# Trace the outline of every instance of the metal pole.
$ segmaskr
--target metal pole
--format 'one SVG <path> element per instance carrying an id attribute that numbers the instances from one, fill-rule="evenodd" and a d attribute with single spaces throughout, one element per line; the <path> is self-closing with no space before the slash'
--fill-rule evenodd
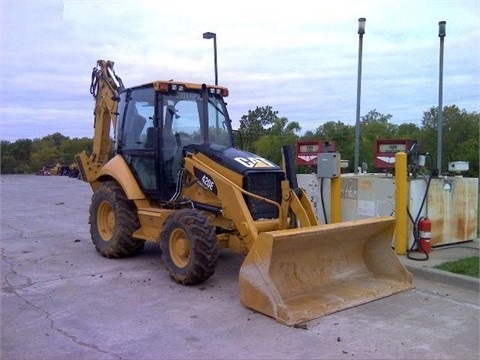
<path id="1" fill-rule="evenodd" d="M 444 42 L 444 38 L 446 35 L 445 26 L 446 28 L 446 21 L 440 21 L 439 24 L 440 49 L 439 72 L 439 95 L 438 106 L 437 141 L 437 162 L 438 174 L 441 175 L 442 173 L 442 157 L 443 125 L 443 64 Z"/>
<path id="2" fill-rule="evenodd" d="M 214 60 L 215 78 L 215 85 L 218 85 L 218 75 L 217 58 L 217 47 L 216 34 L 213 38 L 214 42 Z"/>
<path id="3" fill-rule="evenodd" d="M 214 49 L 214 62 L 215 80 L 215 85 L 218 85 L 218 76 L 217 57 L 217 50 L 216 33 L 210 32 L 206 32 L 204 33 L 203 34 L 203 38 L 206 39 L 213 39 Z"/>
<path id="4" fill-rule="evenodd" d="M 217 50 L 216 33 L 209 32 L 205 32 L 204 34 L 203 32 L 203 38 L 206 39 L 212 39 L 213 37 L 214 51 L 214 63 L 215 81 L 215 85 L 218 85 L 218 76 L 217 55 Z M 218 110 L 216 113 L 216 123 L 217 139 L 219 136 L 218 134 L 219 130 L 219 119 Z"/>
<path id="5" fill-rule="evenodd" d="M 358 30 L 359 38 L 358 64 L 357 94 L 356 115 L 355 138 L 355 150 L 354 169 L 354 173 L 358 175 L 359 155 L 360 129 L 360 109 L 361 87 L 362 61 L 363 41 L 363 37 L 366 18 L 359 18 L 359 26 Z"/>

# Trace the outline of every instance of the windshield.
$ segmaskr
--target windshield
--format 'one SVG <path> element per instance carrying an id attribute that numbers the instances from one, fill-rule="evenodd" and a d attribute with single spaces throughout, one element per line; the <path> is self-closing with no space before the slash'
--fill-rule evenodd
<path id="1" fill-rule="evenodd" d="M 181 142 L 181 146 L 185 146 L 191 144 L 202 144 L 207 142 L 213 145 L 221 145 L 231 147 L 230 127 L 230 123 L 224 101 L 221 97 L 213 95 L 209 95 L 208 104 L 208 126 L 204 126 L 201 120 L 202 108 L 202 95 L 197 92 L 179 91 L 174 94 L 164 95 L 162 102 L 162 107 L 164 123 L 164 138 L 165 142 L 169 137 L 179 138 Z"/>

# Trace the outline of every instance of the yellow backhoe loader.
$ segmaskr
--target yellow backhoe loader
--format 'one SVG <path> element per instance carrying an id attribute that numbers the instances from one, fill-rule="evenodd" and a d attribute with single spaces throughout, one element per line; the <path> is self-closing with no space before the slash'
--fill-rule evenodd
<path id="1" fill-rule="evenodd" d="M 159 243 L 165 265 L 174 281 L 186 285 L 202 283 L 214 274 L 220 249 L 226 248 L 246 256 L 239 273 L 240 298 L 244 305 L 274 318 L 279 322 L 291 326 L 331 313 L 410 289 L 412 285 L 411 276 L 401 264 L 391 248 L 395 222 L 393 218 L 376 218 L 320 226 L 305 192 L 297 186 L 292 148 L 283 146 L 284 163 L 283 168 L 257 155 L 233 147 L 231 124 L 224 99 L 229 93 L 225 87 L 176 81 L 157 81 L 126 89 L 114 70 L 114 62 L 99 60 L 92 73 L 91 92 L 95 98 L 93 152 L 88 155 L 84 152 L 76 156 L 82 179 L 90 184 L 93 190 L 89 219 L 92 240 L 99 254 L 108 258 L 133 256 L 143 249 L 145 240 Z M 114 140 L 114 149 L 110 139 L 112 129 Z"/>

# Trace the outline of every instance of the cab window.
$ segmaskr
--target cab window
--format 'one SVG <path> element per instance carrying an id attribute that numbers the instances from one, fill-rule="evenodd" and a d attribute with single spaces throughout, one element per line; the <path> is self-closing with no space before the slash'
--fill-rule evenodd
<path id="1" fill-rule="evenodd" d="M 154 100 L 155 96 L 153 88 L 149 87 L 150 88 L 137 89 L 133 90 L 130 95 L 122 133 L 123 133 L 123 147 L 125 150 L 132 149 L 141 149 L 154 147 L 153 139 L 154 117 Z"/>

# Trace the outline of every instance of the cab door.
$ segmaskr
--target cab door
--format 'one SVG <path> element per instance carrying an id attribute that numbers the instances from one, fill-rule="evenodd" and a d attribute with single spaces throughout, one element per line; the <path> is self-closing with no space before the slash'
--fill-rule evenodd
<path id="1" fill-rule="evenodd" d="M 157 123 L 155 111 L 155 104 L 156 98 L 154 88 L 150 87 L 135 88 L 121 94 L 121 97 L 125 97 L 125 108 L 119 110 L 124 113 L 119 115 L 122 120 L 118 132 L 119 140 L 117 143 L 117 152 L 123 155 L 144 193 L 150 197 L 154 197 L 159 192 L 158 171 L 158 146 Z"/>

